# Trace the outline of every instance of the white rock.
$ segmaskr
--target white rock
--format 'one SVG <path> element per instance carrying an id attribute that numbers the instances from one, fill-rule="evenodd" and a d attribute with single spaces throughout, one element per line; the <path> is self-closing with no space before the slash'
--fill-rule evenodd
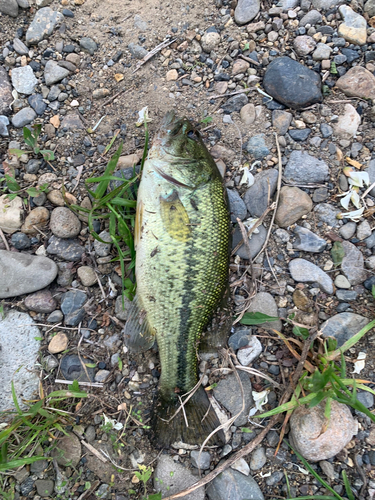
<path id="1" fill-rule="evenodd" d="M 337 136 L 342 139 L 351 139 L 356 135 L 361 119 L 355 108 L 350 104 L 345 104 L 345 110 L 344 115 L 340 115 L 337 123 L 334 128 Z"/>
<path id="2" fill-rule="evenodd" d="M 22 199 L 17 196 L 13 200 L 9 200 L 8 196 L 5 194 L 0 197 L 0 228 L 6 233 L 11 234 L 19 230 L 22 224 L 22 220 L 23 208 Z"/>

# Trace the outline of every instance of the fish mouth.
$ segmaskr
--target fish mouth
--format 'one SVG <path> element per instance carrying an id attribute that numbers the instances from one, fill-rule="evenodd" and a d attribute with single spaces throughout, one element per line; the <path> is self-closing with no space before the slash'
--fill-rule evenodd
<path id="1" fill-rule="evenodd" d="M 183 127 L 189 123 L 186 118 L 179 118 L 176 114 L 174 110 L 170 110 L 172 111 L 167 112 L 162 121 L 158 132 L 154 142 L 158 143 L 161 145 L 168 145 L 172 141 L 178 136 L 184 132 Z"/>

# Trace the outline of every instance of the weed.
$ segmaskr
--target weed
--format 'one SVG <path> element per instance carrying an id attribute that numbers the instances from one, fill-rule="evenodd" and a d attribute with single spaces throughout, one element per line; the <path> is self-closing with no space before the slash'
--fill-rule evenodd
<path id="1" fill-rule="evenodd" d="M 202 117 L 201 122 L 202 124 L 206 125 L 212 122 L 213 120 L 214 119 L 210 116 L 207 116 L 203 118 Z"/>
<path id="2" fill-rule="evenodd" d="M 10 154 L 14 154 L 18 157 L 23 156 L 21 155 L 34 152 L 36 155 L 40 153 L 43 157 L 45 161 L 51 161 L 55 159 L 54 152 L 50 150 L 40 149 L 37 143 L 38 142 L 38 138 L 41 132 L 42 125 L 38 124 L 33 125 L 31 130 L 27 127 L 23 127 L 23 135 L 26 145 L 33 149 L 30 151 L 26 151 L 18 149 L 10 149 Z"/>
<path id="3" fill-rule="evenodd" d="M 7 196 L 10 201 L 24 192 L 25 192 L 31 197 L 35 197 L 39 196 L 43 192 L 48 192 L 48 184 L 44 184 L 37 187 L 39 188 L 31 187 L 22 189 L 18 182 L 17 182 L 13 176 L 6 173 L 4 177 L 0 179 L 0 183 L 5 183 L 6 187 L 4 190 L 10 191 Z"/>
<path id="4" fill-rule="evenodd" d="M 161 492 L 154 494 L 148 494 L 147 491 L 147 483 L 151 477 L 153 471 L 152 467 L 141 464 L 138 464 L 139 471 L 135 471 L 135 475 L 138 479 L 140 481 L 143 483 L 144 493 L 145 496 L 141 499 L 144 500 L 161 500 L 162 498 Z"/>

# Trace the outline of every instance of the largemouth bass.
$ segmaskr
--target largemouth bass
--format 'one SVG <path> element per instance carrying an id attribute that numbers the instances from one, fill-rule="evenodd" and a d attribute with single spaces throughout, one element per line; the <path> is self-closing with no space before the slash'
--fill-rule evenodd
<path id="1" fill-rule="evenodd" d="M 172 111 L 165 116 L 145 163 L 138 192 L 135 234 L 137 294 L 133 302 L 125 328 L 125 343 L 131 351 L 142 351 L 152 346 L 156 337 L 161 363 L 161 374 L 152 423 L 155 445 L 168 446 L 176 440 L 196 444 L 201 442 L 220 424 L 204 390 L 201 386 L 177 414 L 182 401 L 181 397 L 193 389 L 197 382 L 197 345 L 213 314 L 219 305 L 228 285 L 230 233 L 230 217 L 227 197 L 222 178 L 215 163 L 201 139 L 199 134 L 187 119 L 178 119 Z"/>

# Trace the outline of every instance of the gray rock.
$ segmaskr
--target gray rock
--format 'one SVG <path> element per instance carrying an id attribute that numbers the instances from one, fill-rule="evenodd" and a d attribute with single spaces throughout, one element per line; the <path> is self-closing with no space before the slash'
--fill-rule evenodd
<path id="1" fill-rule="evenodd" d="M 286 111 L 280 110 L 273 110 L 272 115 L 272 125 L 275 127 L 277 134 L 281 135 L 285 135 L 287 132 L 291 123 L 293 116 L 292 114 Z"/>
<path id="2" fill-rule="evenodd" d="M 26 234 L 20 232 L 12 234 L 11 238 L 11 242 L 14 247 L 18 250 L 23 250 L 29 248 L 30 248 L 31 244 L 30 240 Z"/>
<path id="3" fill-rule="evenodd" d="M 162 492 L 162 496 L 168 496 L 179 492 L 187 488 L 196 482 L 196 477 L 190 470 L 174 460 L 168 455 L 161 455 L 159 459 L 153 476 L 154 478 L 154 489 Z M 204 500 L 205 496 L 204 486 L 189 494 L 189 500 Z"/>
<path id="4" fill-rule="evenodd" d="M 209 500 L 265 500 L 260 488 L 252 476 L 246 476 L 239 472 L 232 469 L 227 469 L 216 477 L 213 480 L 207 487 L 207 493 Z"/>
<path id="5" fill-rule="evenodd" d="M 249 345 L 249 343 L 252 337 L 251 330 L 252 329 L 246 330 L 240 329 L 242 330 L 239 330 L 229 337 L 228 342 L 229 347 L 230 347 L 235 351 L 236 351 L 242 347 Z"/>
<path id="6" fill-rule="evenodd" d="M 38 393 L 39 382 L 38 371 L 34 368 L 37 360 L 40 345 L 40 341 L 35 339 L 40 337 L 41 333 L 39 329 L 28 314 L 19 312 L 15 310 L 10 310 L 4 317 L 0 315 L 0 353 L 1 379 L 2 389 L 0 393 L 0 412 L 14 407 L 11 389 L 11 384 L 13 380 L 18 402 L 23 410 L 26 406 L 22 400 L 33 400 Z"/>
<path id="7" fill-rule="evenodd" d="M 245 203 L 236 190 L 227 189 L 228 196 L 230 209 L 231 221 L 235 223 L 237 219 L 244 220 L 247 214 L 247 209 Z"/>
<path id="8" fill-rule="evenodd" d="M 364 221 L 358 224 L 357 231 L 357 238 L 361 241 L 371 236 L 372 232 L 371 226 L 367 220 Z"/>
<path id="9" fill-rule="evenodd" d="M 262 224 L 256 229 L 260 232 L 256 233 L 252 233 L 249 239 L 249 244 L 250 248 L 251 258 L 255 257 L 261 249 L 266 239 L 267 233 L 266 229 Z M 233 235 L 232 248 L 234 249 L 237 245 L 242 239 L 242 235 L 240 230 L 237 226 Z M 243 243 L 242 246 L 234 253 L 244 259 L 249 259 L 248 252 L 246 247 Z"/>
<path id="10" fill-rule="evenodd" d="M 337 275 L 339 276 L 336 276 L 334 283 L 337 288 L 348 289 L 352 286 L 345 276 L 341 275 Z"/>
<path id="11" fill-rule="evenodd" d="M 110 253 L 112 246 L 112 240 L 110 235 L 108 231 L 104 230 L 98 235 L 104 242 L 110 242 L 108 243 L 104 243 L 100 241 L 95 239 L 94 244 L 94 248 L 97 256 L 102 257 L 108 256 Z"/>
<path id="12" fill-rule="evenodd" d="M 62 358 L 60 368 L 63 375 L 66 380 L 76 380 L 90 382 L 94 381 L 95 372 L 93 368 L 86 365 L 88 364 L 94 362 L 90 359 L 86 358 L 85 357 L 84 362 L 86 364 L 85 369 L 83 366 L 78 355 L 66 355 Z"/>
<path id="13" fill-rule="evenodd" d="M 299 258 L 291 260 L 289 264 L 289 268 L 291 275 L 294 280 L 298 282 L 309 283 L 313 283 L 317 282 L 325 292 L 329 294 L 333 294 L 333 284 L 332 280 L 324 271 L 314 264 L 304 259 Z"/>
<path id="14" fill-rule="evenodd" d="M 131 307 L 132 303 L 127 297 L 126 297 L 121 295 L 117 297 L 115 305 L 115 316 L 122 321 L 126 321 L 128 317 L 129 311 Z M 124 303 L 123 305 L 123 301 L 124 299 Z"/>
<path id="15" fill-rule="evenodd" d="M 47 321 L 50 323 L 58 323 L 62 321 L 63 317 L 63 313 L 59 310 L 55 310 L 48 316 Z"/>
<path id="16" fill-rule="evenodd" d="M 0 65 L 0 115 L 9 115 L 11 111 L 10 105 L 13 101 L 12 91 L 12 87 L 9 80 L 8 74 L 4 67 Z"/>
<path id="17" fill-rule="evenodd" d="M 30 65 L 22 67 L 17 67 L 12 69 L 12 85 L 19 93 L 28 95 L 34 93 L 35 86 L 38 82 Z"/>
<path id="18" fill-rule="evenodd" d="M 323 337 L 327 337 L 331 336 L 336 338 L 338 343 L 338 347 L 340 347 L 348 340 L 360 331 L 370 321 L 366 318 L 357 314 L 349 312 L 343 312 L 331 317 L 321 325 L 321 330 Z"/>
<path id="19" fill-rule="evenodd" d="M 50 223 L 50 229 L 54 235 L 60 238 L 72 238 L 76 237 L 79 233 L 81 228 L 81 223 L 77 216 L 67 207 L 57 207 L 51 212 Z"/>
<path id="20" fill-rule="evenodd" d="M 214 389 L 214 397 L 230 412 L 231 416 L 235 416 L 241 411 L 242 405 L 242 400 L 240 388 L 236 376 L 232 373 L 224 379 L 220 380 L 216 387 Z M 238 374 L 242 384 L 245 398 L 244 405 L 244 409 L 240 415 L 236 419 L 233 425 L 240 426 L 246 424 L 249 411 L 254 404 L 252 396 L 252 388 L 249 376 L 246 372 L 239 371 Z"/>
<path id="21" fill-rule="evenodd" d="M 371 393 L 363 391 L 358 391 L 356 397 L 357 395 L 357 398 L 365 407 L 369 409 L 373 407 L 374 405 L 374 395 Z"/>
<path id="22" fill-rule="evenodd" d="M 203 451 L 202 450 L 201 454 L 199 450 L 192 450 L 191 453 L 191 462 L 194 467 L 199 468 L 202 470 L 206 470 L 210 468 L 210 466 L 211 456 L 209 452 Z"/>
<path id="23" fill-rule="evenodd" d="M 236 7 L 234 15 L 235 22 L 240 25 L 246 24 L 255 18 L 258 13 L 260 9 L 260 0 L 239 0 Z"/>
<path id="24" fill-rule="evenodd" d="M 330 480 L 334 480 L 337 475 L 336 473 L 335 475 L 334 467 L 330 462 L 326 461 L 320 461 L 319 464 L 321 468 L 324 473 Z"/>
<path id="25" fill-rule="evenodd" d="M 8 116 L 0 115 L 0 136 L 4 137 L 8 137 L 9 135 L 9 133 L 7 127 L 9 124 L 9 119 L 6 117 Z M 1 89 L 0 91 L 1 93 Z"/>
<path id="26" fill-rule="evenodd" d="M 44 257 L 6 251 L 0 249 L 0 298 L 14 297 L 39 290 L 49 285 L 55 278 L 57 274 L 57 266 L 51 259 Z"/>
<path id="27" fill-rule="evenodd" d="M 282 481 L 283 477 L 284 477 L 283 472 L 279 471 L 276 471 L 272 473 L 271 476 L 266 479 L 266 482 L 267 486 L 274 486 Z"/>
<path id="28" fill-rule="evenodd" d="M 316 61 L 320 61 L 325 59 L 329 59 L 332 51 L 331 47 L 323 43 L 318 43 L 316 48 L 312 56 L 313 60 Z"/>
<path id="29" fill-rule="evenodd" d="M 341 212 L 340 210 L 335 208 L 331 205 L 327 203 L 321 203 L 315 206 L 314 211 L 320 221 L 324 222 L 328 225 L 332 227 L 336 227 L 340 225 L 339 219 L 337 219 L 337 215 Z"/>
<path id="30" fill-rule="evenodd" d="M 293 44 L 295 50 L 299 56 L 305 56 L 312 52 L 316 46 L 317 44 L 315 40 L 310 36 L 306 35 L 302 35 L 296 37 Z"/>
<path id="31" fill-rule="evenodd" d="M 52 255 L 56 255 L 62 259 L 73 262 L 79 261 L 85 251 L 84 247 L 80 245 L 79 241 L 74 239 L 62 239 L 52 235 L 48 242 L 48 246 L 46 252 Z"/>
<path id="32" fill-rule="evenodd" d="M 329 194 L 328 189 L 324 188 L 318 188 L 314 190 L 313 197 L 313 201 L 316 203 L 318 203 L 326 201 L 329 196 Z"/>
<path id="33" fill-rule="evenodd" d="M 30 7 L 29 1 L 27 0 L 17 0 L 18 6 L 24 9 L 26 9 Z"/>
<path id="34" fill-rule="evenodd" d="M 333 6 L 340 5 L 338 4 L 344 3 L 344 0 L 311 0 L 312 5 L 315 9 L 320 10 L 326 10 Z"/>
<path id="35" fill-rule="evenodd" d="M 38 115 L 43 115 L 48 105 L 44 102 L 42 94 L 37 93 L 32 95 L 28 97 L 28 102 Z"/>
<path id="36" fill-rule="evenodd" d="M 69 466 L 75 468 L 78 464 L 81 458 L 81 443 L 79 439 L 76 435 L 72 434 L 68 434 L 63 436 L 59 441 L 57 446 L 51 452 L 51 456 L 56 459 L 58 464 L 65 467 Z"/>
<path id="37" fill-rule="evenodd" d="M 140 15 L 136 14 L 134 17 L 134 25 L 138 30 L 143 31 L 147 31 L 149 26 L 148 27 L 148 23 L 142 19 Z"/>
<path id="38" fill-rule="evenodd" d="M 345 224 L 339 229 L 339 233 L 341 237 L 347 240 L 353 237 L 356 231 L 357 225 L 355 222 L 349 222 Z"/>
<path id="39" fill-rule="evenodd" d="M 35 12 L 35 16 L 28 29 L 26 33 L 26 43 L 29 45 L 34 45 L 40 42 L 42 39 L 51 35 L 56 25 L 63 20 L 63 16 L 61 13 L 54 11 L 48 7 L 44 7 Z"/>
<path id="40" fill-rule="evenodd" d="M 85 127 L 78 114 L 72 113 L 68 113 L 62 121 L 61 123 L 61 127 L 62 129 L 73 130 L 71 131 L 78 130 L 86 128 Z"/>
<path id="41" fill-rule="evenodd" d="M 339 301 L 344 302 L 348 302 L 356 300 L 358 296 L 358 294 L 356 291 L 352 291 L 339 289 L 339 290 L 336 291 L 336 296 Z"/>
<path id="42" fill-rule="evenodd" d="M 369 162 L 368 167 L 365 171 L 368 173 L 369 177 L 370 185 L 375 182 L 375 159 L 373 159 Z M 375 186 L 370 192 L 369 194 L 374 197 L 375 195 Z"/>
<path id="43" fill-rule="evenodd" d="M 327 181 L 329 176 L 329 166 L 322 160 L 320 160 L 304 151 L 294 150 L 290 156 L 284 172 L 284 176 L 286 180 L 300 184 L 315 183 L 321 183 Z"/>
<path id="44" fill-rule="evenodd" d="M 0 12 L 9 16 L 13 17 L 17 17 L 18 15 L 18 4 L 16 0 L 0 0 Z"/>
<path id="45" fill-rule="evenodd" d="M 41 290 L 26 297 L 25 302 L 24 302 L 27 309 L 37 312 L 44 313 L 50 313 L 56 309 L 57 303 L 49 290 Z"/>
<path id="46" fill-rule="evenodd" d="M 26 496 L 34 489 L 34 485 L 35 479 L 34 480 L 32 476 L 30 476 L 25 479 L 20 486 L 20 491 L 22 495 Z"/>
<path id="47" fill-rule="evenodd" d="M 143 47 L 139 45 L 132 43 L 131 42 L 128 46 L 128 48 L 132 56 L 137 59 L 142 59 L 147 55 L 148 51 Z"/>
<path id="48" fill-rule="evenodd" d="M 253 298 L 250 307 L 246 310 L 249 312 L 260 312 L 269 316 L 278 317 L 278 310 L 277 305 L 274 298 L 270 293 L 264 292 L 258 292 Z M 282 326 L 281 319 L 276 321 L 268 322 L 262 324 L 260 328 L 269 329 L 275 329 L 281 332 Z"/>
<path id="49" fill-rule="evenodd" d="M 271 200 L 276 189 L 278 176 L 278 170 L 274 169 L 268 169 L 256 174 L 254 178 L 254 184 L 249 188 L 247 190 L 244 196 L 244 202 L 251 215 L 255 217 L 260 217 L 267 208 L 268 194 L 268 189 L 270 193 L 270 198 Z"/>
<path id="50" fill-rule="evenodd" d="M 255 471 L 260 469 L 266 464 L 267 460 L 265 449 L 262 447 L 258 447 L 252 454 L 250 462 L 250 469 Z"/>
<path id="51" fill-rule="evenodd" d="M 320 130 L 322 134 L 323 137 L 326 138 L 330 137 L 333 133 L 333 130 L 331 126 L 323 122 L 320 126 Z"/>
<path id="52" fill-rule="evenodd" d="M 302 17 L 298 25 L 303 27 L 307 25 L 305 24 L 309 24 L 313 26 L 318 23 L 322 22 L 322 17 L 321 13 L 317 10 L 313 9 L 306 14 Z"/>
<path id="53" fill-rule="evenodd" d="M 339 25 L 338 34 L 344 38 L 350 43 L 354 44 L 363 45 L 366 43 L 367 33 L 367 23 L 366 19 L 356 12 L 353 9 L 346 5 L 339 6 L 339 11 L 344 21 Z"/>
<path id="54" fill-rule="evenodd" d="M 100 383 L 104 383 L 108 377 L 111 371 L 102 369 L 98 371 L 95 376 L 95 381 Z"/>
<path id="55" fill-rule="evenodd" d="M 364 260 L 362 252 L 354 245 L 347 241 L 343 241 L 342 244 L 345 252 L 345 256 L 342 261 L 341 265 L 341 269 L 347 278 L 351 285 L 357 285 L 361 283 L 367 279 L 367 274 L 364 268 Z"/>
<path id="56" fill-rule="evenodd" d="M 64 315 L 65 324 L 71 326 L 77 326 L 84 316 L 85 312 L 82 306 L 83 306 L 87 299 L 87 294 L 79 290 L 73 290 L 63 294 L 61 304 L 61 309 Z"/>
<path id="57" fill-rule="evenodd" d="M 242 366 L 249 366 L 254 360 L 258 358 L 262 351 L 262 346 L 260 342 L 257 337 L 251 336 L 248 342 L 247 346 L 240 348 L 237 353 L 237 357 L 239 361 Z"/>
<path id="58" fill-rule="evenodd" d="M 311 129 L 307 128 L 303 129 L 295 129 L 289 130 L 289 135 L 294 141 L 299 142 L 305 141 L 307 139 L 311 132 Z"/>
<path id="59" fill-rule="evenodd" d="M 35 485 L 37 490 L 38 495 L 42 497 L 50 497 L 54 491 L 54 486 L 55 484 L 53 480 L 47 479 L 38 479 L 35 481 Z"/>
<path id="60" fill-rule="evenodd" d="M 12 117 L 12 125 L 17 128 L 21 128 L 30 123 L 35 119 L 37 115 L 36 114 L 34 110 L 30 107 L 27 107 L 22 109 Z"/>
<path id="61" fill-rule="evenodd" d="M 252 136 L 249 140 L 246 147 L 247 151 L 256 159 L 262 159 L 266 157 L 270 152 L 265 142 L 265 135 L 263 134 L 257 134 L 259 135 Z"/>
<path id="62" fill-rule="evenodd" d="M 46 85 L 48 86 L 60 81 L 69 75 L 70 71 L 60 66 L 59 66 L 57 62 L 52 60 L 48 60 L 45 66 L 44 75 Z"/>
<path id="63" fill-rule="evenodd" d="M 311 231 L 307 229 L 297 225 L 294 230 L 296 238 L 293 244 L 293 248 L 298 250 L 315 253 L 319 253 L 323 252 L 327 245 L 327 242 Z"/>
<path id="64" fill-rule="evenodd" d="M 83 50 L 88 52 L 91 55 L 95 54 L 94 53 L 98 48 L 98 47 L 95 41 L 88 37 L 82 37 L 80 41 L 80 46 Z"/>
<path id="65" fill-rule="evenodd" d="M 375 16 L 375 0 L 367 0 L 365 3 L 364 7 L 364 11 L 368 13 L 369 17 L 371 17 Z"/>
<path id="66" fill-rule="evenodd" d="M 13 41 L 13 46 L 15 51 L 20 55 L 27 55 L 29 50 L 28 48 L 20 39 L 16 38 Z"/>
<path id="67" fill-rule="evenodd" d="M 30 472 L 33 473 L 40 473 L 44 471 L 47 467 L 48 466 L 48 462 L 45 460 L 38 460 L 30 465 Z"/>
<path id="68" fill-rule="evenodd" d="M 246 95 L 242 93 L 242 94 L 235 95 L 229 98 L 221 107 L 223 110 L 225 114 L 230 114 L 234 112 L 240 112 L 244 105 L 248 104 L 248 99 Z"/>

